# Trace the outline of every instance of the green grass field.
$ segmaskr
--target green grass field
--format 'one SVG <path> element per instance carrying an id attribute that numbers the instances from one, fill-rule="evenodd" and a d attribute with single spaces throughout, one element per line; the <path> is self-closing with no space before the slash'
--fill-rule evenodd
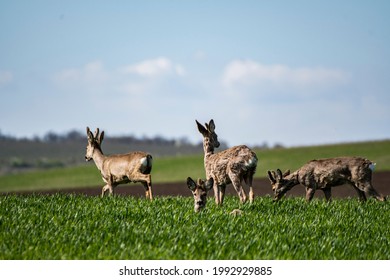
<path id="1" fill-rule="evenodd" d="M 321 200 L 314 199 L 312 203 L 305 203 L 304 198 L 290 198 L 274 204 L 270 197 L 258 197 L 253 204 L 246 204 L 239 207 L 244 213 L 240 216 L 232 216 L 229 212 L 240 206 L 236 197 L 227 197 L 223 207 L 218 207 L 210 200 L 205 211 L 197 214 L 193 210 L 193 199 L 181 197 L 160 197 L 151 202 L 144 199 L 129 197 L 109 197 L 105 198 L 58 194 L 56 195 L 0 196 L 0 259 L 143 259 L 222 259 L 226 260 L 247 259 L 364 259 L 388 260 L 390 256 L 390 234 L 388 222 L 390 218 L 389 204 L 370 200 L 363 204 L 356 199 L 335 200 L 329 204 Z"/>
<path id="2" fill-rule="evenodd" d="M 201 259 L 364 259 L 390 259 L 389 202 L 381 203 L 370 199 L 365 203 L 359 203 L 358 199 L 335 199 L 330 205 L 323 200 L 315 199 L 310 203 L 306 203 L 303 198 L 288 198 L 274 204 L 269 196 L 257 197 L 253 204 L 240 205 L 236 196 L 228 196 L 223 207 L 217 207 L 211 198 L 205 211 L 197 214 L 193 210 L 193 199 L 189 197 L 157 197 L 151 202 L 143 198 L 117 196 L 104 198 L 62 194 L 50 195 L 0 195 L 0 259 Z M 367 157 L 377 163 L 377 170 L 390 170 L 390 141 L 372 142 L 256 151 L 259 159 L 257 177 L 265 177 L 268 169 L 295 169 L 311 159 L 346 155 Z M 55 189 L 102 185 L 101 178 L 94 164 L 90 162 L 82 166 L 38 171 L 0 177 L 0 192 L 24 190 Z M 153 183 L 183 181 L 187 176 L 204 177 L 203 155 L 154 158 Z M 240 216 L 233 216 L 228 213 L 239 207 L 244 213 Z"/>
<path id="3" fill-rule="evenodd" d="M 295 170 L 311 159 L 320 158 L 342 156 L 359 156 L 369 158 L 377 163 L 377 170 L 390 170 L 390 140 L 383 141 L 355 143 L 282 149 L 255 150 L 259 160 L 256 177 L 266 177 L 266 170 L 279 168 L 283 170 L 288 169 Z M 81 166 L 37 171 L 10 175 L 0 176 L 0 192 L 53 189 L 71 188 L 102 185 L 102 181 L 100 175 L 93 162 L 88 162 Z M 184 182 L 188 176 L 195 178 L 200 177 L 204 177 L 203 155 L 199 155 L 175 157 L 155 157 L 152 173 L 153 183 L 174 182 Z"/>

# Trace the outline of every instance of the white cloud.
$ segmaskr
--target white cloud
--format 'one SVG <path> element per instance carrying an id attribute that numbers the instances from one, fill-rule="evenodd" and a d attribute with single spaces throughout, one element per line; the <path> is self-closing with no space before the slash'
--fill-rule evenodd
<path id="1" fill-rule="evenodd" d="M 109 97 L 106 102 L 120 103 L 142 104 L 148 99 L 162 98 L 168 94 L 172 96 L 179 94 L 177 89 L 181 83 L 177 81 L 186 75 L 186 71 L 183 66 L 165 57 L 160 57 L 155 59 L 149 59 L 128 65 L 120 65 L 112 69 L 107 69 L 101 61 L 93 61 L 86 64 L 81 67 L 64 69 L 55 74 L 53 79 L 57 87 L 68 94 L 79 94 L 83 95 L 87 94 L 95 96 L 97 95 L 101 98 Z"/>
<path id="2" fill-rule="evenodd" d="M 115 88 L 121 89 L 128 88 L 132 91 L 138 87 L 128 86 L 129 83 L 134 84 L 145 83 L 146 78 L 148 83 L 159 80 L 156 78 L 169 74 L 180 77 L 185 76 L 186 71 L 182 65 L 174 63 L 169 59 L 164 57 L 158 57 L 160 58 L 146 60 L 130 65 L 120 66 L 116 69 L 107 71 L 101 61 L 92 61 L 79 68 L 73 68 L 63 69 L 54 76 L 54 79 L 57 84 L 68 86 L 81 85 L 88 86 L 101 85 L 105 83 Z"/>
<path id="3" fill-rule="evenodd" d="M 80 86 L 80 84 L 88 87 L 92 86 L 101 85 L 105 81 L 109 80 L 109 75 L 104 69 L 102 61 L 94 61 L 89 63 L 88 63 L 81 68 L 73 68 L 65 69 L 56 74 L 54 78 L 57 83 L 65 85 L 75 85 Z"/>
<path id="4" fill-rule="evenodd" d="M 136 74 L 140 76 L 149 77 L 173 73 L 179 76 L 184 76 L 185 72 L 184 68 L 179 64 L 175 64 L 169 59 L 165 57 L 158 57 L 160 58 L 145 60 L 135 64 L 133 64 L 123 67 L 123 72 L 129 74 Z"/>
<path id="5" fill-rule="evenodd" d="M 0 71 L 0 86 L 6 85 L 7 84 L 11 82 L 12 82 L 13 78 L 13 74 L 9 71 Z"/>
<path id="6" fill-rule="evenodd" d="M 224 129 L 223 136 L 231 145 L 237 145 L 244 142 L 251 144 L 264 142 L 290 144 L 288 145 L 319 143 L 323 141 L 332 141 L 332 137 L 339 139 L 346 137 L 343 133 L 350 124 L 349 119 L 342 122 L 339 119 L 345 116 L 353 116 L 356 109 L 356 97 L 351 90 L 353 88 L 352 77 L 348 72 L 338 69 L 315 67 L 291 67 L 285 64 L 276 64 L 266 65 L 253 60 L 233 60 L 224 67 L 219 83 L 220 87 L 218 91 L 217 103 L 222 104 L 220 100 L 223 100 L 223 106 L 215 106 L 213 111 L 214 119 L 225 121 L 219 125 Z M 232 127 L 238 128 L 241 124 L 252 124 L 253 128 L 240 132 Z M 242 133 L 247 136 L 243 141 Z M 305 134 L 311 135 L 306 140 Z M 229 127 L 223 128 L 225 122 Z M 353 98 L 352 103 L 349 97 Z"/>
<path id="7" fill-rule="evenodd" d="M 194 122 L 195 119 L 204 122 L 212 118 L 217 122 L 217 127 L 220 138 L 231 145 L 269 143 L 282 143 L 286 145 L 293 145 L 332 142 L 345 139 L 357 139 L 360 128 L 352 129 L 351 124 L 356 122 L 363 123 L 372 114 L 356 114 L 356 112 L 371 112 L 379 107 L 381 99 L 371 99 L 362 101 L 358 100 L 353 82 L 348 73 L 336 69 L 291 67 L 284 65 L 266 65 L 250 60 L 234 60 L 221 69 L 220 75 L 211 75 L 195 79 L 193 75 L 185 75 L 185 69 L 179 64 L 167 58 L 150 59 L 129 65 L 120 65 L 112 69 L 106 69 L 102 62 L 97 61 L 89 63 L 79 68 L 66 69 L 58 74 L 57 78 L 72 88 L 63 87 L 66 93 L 78 93 L 78 104 L 89 104 L 88 116 L 82 118 L 86 124 L 96 122 L 99 126 L 109 128 L 112 133 L 119 133 L 125 129 L 136 134 L 176 136 L 189 135 L 192 141 L 197 142 L 201 139 Z M 94 83 L 101 76 L 104 81 L 100 86 L 92 89 Z M 382 107 L 378 117 L 386 114 Z M 130 121 L 124 128 L 123 120 Z M 316 92 L 313 97 L 306 93 Z M 287 92 L 280 97 L 279 92 Z M 294 98 L 286 98 L 287 93 Z M 74 100 L 69 99 L 69 103 L 74 104 Z M 77 87 L 80 84 L 89 87 Z M 87 94 L 92 92 L 94 98 Z"/>
<path id="8" fill-rule="evenodd" d="M 304 67 L 300 68 L 292 68 L 286 65 L 279 64 L 271 65 L 266 65 L 250 60 L 234 60 L 228 64 L 225 68 L 222 79 L 222 85 L 228 88 L 243 85 L 247 86 L 267 84 L 269 86 L 307 88 L 307 87 L 320 86 L 338 85 L 347 83 L 349 79 L 349 74 L 341 70 L 322 68 L 321 67 L 313 68 Z"/>
<path id="9" fill-rule="evenodd" d="M 140 96 L 149 95 L 158 96 L 167 94 L 167 79 L 176 78 L 181 78 L 186 75 L 186 71 L 182 65 L 173 62 L 169 59 L 165 57 L 159 57 L 157 58 L 144 60 L 140 62 L 124 66 L 119 67 L 115 77 L 115 87 L 119 92 L 128 94 L 134 96 Z M 171 83 L 170 86 L 175 88 L 175 83 Z"/>

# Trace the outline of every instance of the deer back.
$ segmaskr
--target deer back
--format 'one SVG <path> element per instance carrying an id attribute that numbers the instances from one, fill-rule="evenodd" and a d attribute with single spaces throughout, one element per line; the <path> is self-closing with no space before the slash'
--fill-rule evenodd
<path id="1" fill-rule="evenodd" d="M 355 157 L 336 157 L 338 158 L 333 158 L 314 160 L 310 161 L 299 169 L 298 175 L 298 179 L 301 184 L 305 186 L 310 186 L 320 188 L 336 186 L 355 181 L 367 180 L 371 180 L 372 169 L 371 168 L 373 164 L 371 161 L 363 158 Z"/>
<path id="2" fill-rule="evenodd" d="M 218 185 L 222 184 L 226 184 L 230 183 L 229 173 L 233 173 L 242 176 L 248 171 L 255 172 L 257 165 L 258 160 L 256 154 L 245 145 L 236 146 L 220 152 L 218 153 L 212 154 L 205 157 L 205 164 L 206 174 L 207 178 L 212 177 L 216 180 Z"/>
<path id="3" fill-rule="evenodd" d="M 119 178 L 125 176 L 129 178 L 129 179 L 137 177 L 137 174 L 148 174 L 151 172 L 152 162 L 152 158 L 149 154 L 142 152 L 132 152 L 130 153 L 122 154 L 106 156 L 106 157 L 103 163 L 103 173 L 112 176 Z"/>

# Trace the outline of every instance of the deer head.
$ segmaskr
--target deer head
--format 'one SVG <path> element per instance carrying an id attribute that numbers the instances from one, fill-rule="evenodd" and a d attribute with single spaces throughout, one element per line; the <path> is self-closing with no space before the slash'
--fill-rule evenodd
<path id="1" fill-rule="evenodd" d="M 204 139 L 204 146 L 211 150 L 212 151 L 215 149 L 213 148 L 218 148 L 220 145 L 217 134 L 215 132 L 215 125 L 213 120 L 210 120 L 209 124 L 205 123 L 205 127 L 203 126 L 196 120 L 199 132 L 203 135 Z"/>
<path id="2" fill-rule="evenodd" d="M 194 198 L 194 212 L 198 212 L 205 208 L 206 204 L 207 197 L 207 193 L 213 186 L 213 182 L 214 184 L 213 178 L 211 178 L 205 182 L 201 179 L 198 179 L 197 183 L 195 183 L 195 182 L 192 178 L 188 177 L 187 180 L 187 185 L 193 194 Z"/>
<path id="3" fill-rule="evenodd" d="M 290 170 L 287 170 L 283 175 L 280 169 L 277 169 L 277 172 L 273 171 L 268 171 L 268 177 L 271 183 L 273 192 L 274 192 L 274 200 L 276 201 L 280 199 L 285 193 L 293 187 L 290 180 L 286 179 L 285 177 L 289 175 L 290 175 Z"/>
<path id="4" fill-rule="evenodd" d="M 89 161 L 93 159 L 93 155 L 96 148 L 97 149 L 101 152 L 101 144 L 103 140 L 104 136 L 104 131 L 101 132 L 99 136 L 99 128 L 96 129 L 94 134 L 93 135 L 88 126 L 86 129 L 87 133 L 88 141 L 86 149 L 86 153 L 85 157 L 86 161 Z"/>

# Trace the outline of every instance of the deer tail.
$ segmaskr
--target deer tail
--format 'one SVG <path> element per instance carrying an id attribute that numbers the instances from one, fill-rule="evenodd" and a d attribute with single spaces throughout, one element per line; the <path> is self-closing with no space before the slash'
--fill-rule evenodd
<path id="1" fill-rule="evenodd" d="M 153 159 L 151 155 L 149 154 L 148 153 L 145 157 L 141 158 L 140 163 L 141 161 L 141 172 L 144 174 L 150 174 L 152 169 L 152 165 Z"/>

